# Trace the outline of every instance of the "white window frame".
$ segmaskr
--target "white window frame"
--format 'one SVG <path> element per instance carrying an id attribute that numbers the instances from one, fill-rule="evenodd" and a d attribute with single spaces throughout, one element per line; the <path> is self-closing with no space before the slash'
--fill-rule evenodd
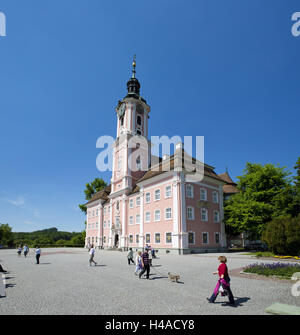
<path id="1" fill-rule="evenodd" d="M 147 223 L 151 222 L 151 212 L 150 211 L 146 211 L 145 214 L 145 222 Z M 149 214 L 149 220 L 147 220 L 147 214 Z"/>
<path id="2" fill-rule="evenodd" d="M 133 208 L 133 199 L 130 199 L 129 202 L 129 208 Z"/>
<path id="3" fill-rule="evenodd" d="M 194 189 L 193 185 L 189 184 L 186 184 L 186 194 L 187 198 L 194 198 Z M 191 194 L 191 195 L 189 194 L 188 189 L 190 186 Z"/>
<path id="4" fill-rule="evenodd" d="M 151 199 L 151 193 L 149 192 L 148 191 L 145 195 L 145 203 L 150 203 Z M 149 200 L 147 202 L 147 194 L 149 196 Z"/>
<path id="5" fill-rule="evenodd" d="M 159 232 L 155 232 L 154 235 L 154 244 L 161 244 L 161 234 Z M 159 234 L 159 242 L 156 242 L 156 235 Z"/>
<path id="6" fill-rule="evenodd" d="M 166 232 L 165 235 L 165 243 L 168 244 L 172 244 L 172 232 Z M 167 240 L 167 234 L 171 234 L 171 240 L 169 243 Z"/>
<path id="7" fill-rule="evenodd" d="M 201 221 L 203 222 L 207 222 L 208 220 L 208 210 L 205 208 L 201 208 L 200 212 L 201 210 L 200 215 L 201 213 Z M 206 215 L 206 219 L 203 219 L 202 214 L 203 209 L 205 211 Z"/>
<path id="8" fill-rule="evenodd" d="M 215 244 L 220 244 L 221 242 L 220 236 L 220 232 L 216 232 L 214 233 L 215 237 L 215 242 L 214 240 Z M 216 241 L 216 237 L 218 234 L 219 238 L 219 242 Z"/>
<path id="9" fill-rule="evenodd" d="M 128 240 L 129 244 L 135 243 L 133 242 L 134 240 L 132 233 L 131 235 L 130 233 L 129 238 L 129 242 Z M 130 239 L 132 236 L 132 241 L 130 241 Z"/>
<path id="10" fill-rule="evenodd" d="M 160 189 L 156 189 L 154 192 L 154 199 L 155 201 L 159 201 L 161 198 L 161 194 Z M 159 191 L 159 199 L 156 198 L 156 192 Z"/>
<path id="11" fill-rule="evenodd" d="M 141 200 L 139 195 L 137 198 L 136 196 L 136 207 L 140 207 L 140 202 Z"/>
<path id="12" fill-rule="evenodd" d="M 136 234 L 135 237 L 135 243 L 139 243 L 139 234 Z"/>
<path id="13" fill-rule="evenodd" d="M 207 232 L 202 232 L 202 244 L 208 245 L 209 243 L 209 233 Z M 204 243 L 203 239 L 203 235 L 206 234 L 207 234 L 207 243 Z"/>
<path id="14" fill-rule="evenodd" d="M 171 198 L 172 196 L 172 187 L 173 186 L 169 185 L 165 187 L 165 198 Z M 170 189 L 169 194 L 169 196 L 167 192 L 168 187 Z"/>
<path id="15" fill-rule="evenodd" d="M 151 233 L 145 233 L 145 242 L 146 244 L 151 243 L 151 237 Z M 149 235 L 150 239 L 148 242 L 147 240 L 147 235 Z"/>
<path id="16" fill-rule="evenodd" d="M 136 224 L 140 224 L 141 221 L 140 214 L 136 214 Z"/>
<path id="17" fill-rule="evenodd" d="M 215 191 L 213 191 L 213 202 L 215 203 L 219 203 L 219 192 Z M 216 199 L 215 197 L 216 195 Z"/>
<path id="18" fill-rule="evenodd" d="M 201 187 L 200 190 L 200 200 L 203 201 L 207 201 L 207 190 L 206 189 Z M 204 191 L 205 196 L 203 199 L 202 196 L 202 191 Z"/>
<path id="19" fill-rule="evenodd" d="M 160 209 L 156 209 L 154 212 L 154 221 L 157 222 L 161 221 L 161 213 Z M 156 216 L 156 212 L 159 212 L 159 218 L 157 221 Z"/>
<path id="20" fill-rule="evenodd" d="M 188 231 L 188 244 L 193 245 L 195 245 L 195 241 L 196 243 L 195 238 L 195 232 L 193 231 Z M 189 239 L 189 235 L 190 233 L 193 234 L 193 243 L 190 243 Z"/>
<path id="21" fill-rule="evenodd" d="M 220 221 L 220 214 L 218 210 L 214 210 L 213 212 L 214 216 L 214 221 L 215 223 L 219 223 Z M 217 213 L 217 219 L 216 221 L 216 216 L 215 216 Z"/>
<path id="22" fill-rule="evenodd" d="M 165 220 L 172 220 L 172 207 L 168 207 L 166 208 L 165 209 Z M 170 210 L 170 215 L 171 213 L 170 217 L 167 217 L 167 210 Z"/>
<path id="23" fill-rule="evenodd" d="M 186 216 L 187 220 L 194 220 L 195 218 L 194 211 L 194 207 L 191 206 L 187 206 L 186 210 L 187 212 L 186 211 Z M 188 213 L 189 213 L 189 209 L 193 210 L 192 211 L 192 216 L 193 217 L 189 218 Z"/>
<path id="24" fill-rule="evenodd" d="M 129 225 L 133 225 L 134 224 L 133 220 L 133 216 L 129 216 Z"/>

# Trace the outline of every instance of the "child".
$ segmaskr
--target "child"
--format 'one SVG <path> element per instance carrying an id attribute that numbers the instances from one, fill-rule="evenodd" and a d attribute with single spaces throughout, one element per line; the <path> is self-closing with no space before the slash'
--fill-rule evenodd
<path id="1" fill-rule="evenodd" d="M 133 252 L 132 248 L 129 248 L 128 255 L 127 253 L 128 265 L 130 265 L 132 261 L 133 265 L 134 263 L 133 256 Z"/>
<path id="2" fill-rule="evenodd" d="M 230 279 L 228 273 L 228 269 L 226 264 L 227 260 L 228 259 L 224 256 L 219 256 L 218 259 L 220 262 L 220 264 L 217 272 L 213 272 L 213 274 L 219 274 L 219 279 L 217 284 L 210 299 L 208 297 L 207 299 L 210 303 L 214 303 L 216 299 L 219 292 L 220 287 L 221 287 L 222 295 L 228 295 L 229 300 L 229 304 L 233 306 L 235 305 L 234 298 L 230 288 L 230 283 L 229 285 Z"/>
<path id="3" fill-rule="evenodd" d="M 21 245 L 20 245 L 17 250 L 18 257 L 19 256 L 21 256 L 22 250 L 22 249 Z"/>
<path id="4" fill-rule="evenodd" d="M 40 264 L 39 261 L 41 254 L 41 248 L 40 250 L 39 246 L 36 246 L 35 252 L 36 258 L 36 264 Z"/>
<path id="5" fill-rule="evenodd" d="M 141 253 L 142 255 L 141 251 L 138 251 L 138 253 L 136 257 L 136 261 L 135 265 L 136 263 L 135 275 L 138 275 L 138 273 L 141 269 L 142 271 L 142 264 Z"/>

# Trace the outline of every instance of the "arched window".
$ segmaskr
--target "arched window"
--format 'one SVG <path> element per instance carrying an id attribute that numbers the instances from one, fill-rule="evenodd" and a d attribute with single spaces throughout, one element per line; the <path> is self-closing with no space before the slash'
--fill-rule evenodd
<path id="1" fill-rule="evenodd" d="M 140 156 L 138 156 L 136 160 L 136 165 L 138 170 L 140 170 L 141 169 L 141 165 Z"/>
<path id="2" fill-rule="evenodd" d="M 141 125 L 142 123 L 142 119 L 140 115 L 137 115 L 137 125 Z"/>

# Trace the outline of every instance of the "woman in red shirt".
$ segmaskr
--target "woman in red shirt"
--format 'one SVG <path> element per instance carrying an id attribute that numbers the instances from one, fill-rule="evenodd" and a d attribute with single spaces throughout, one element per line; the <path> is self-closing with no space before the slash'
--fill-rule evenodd
<path id="1" fill-rule="evenodd" d="M 227 264 L 226 266 L 227 258 L 224 256 L 219 256 L 218 259 L 220 262 L 220 264 L 218 268 L 218 271 L 213 273 L 214 274 L 219 274 L 219 279 L 211 297 L 206 299 L 211 303 L 213 303 L 216 299 L 218 295 L 220 287 L 222 287 L 223 291 L 222 295 L 228 295 L 229 300 L 229 304 L 234 306 L 235 304 L 233 295 L 231 291 L 229 281 L 230 283 L 230 277 L 229 279 Z"/>

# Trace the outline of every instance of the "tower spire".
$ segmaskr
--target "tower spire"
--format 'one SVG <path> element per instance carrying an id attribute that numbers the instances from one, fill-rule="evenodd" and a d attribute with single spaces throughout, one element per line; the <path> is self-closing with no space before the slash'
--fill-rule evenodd
<path id="1" fill-rule="evenodd" d="M 136 53 L 133 58 L 133 60 L 132 67 L 133 65 L 132 74 L 132 78 L 135 78 L 136 70 L 135 71 L 136 65 Z"/>

